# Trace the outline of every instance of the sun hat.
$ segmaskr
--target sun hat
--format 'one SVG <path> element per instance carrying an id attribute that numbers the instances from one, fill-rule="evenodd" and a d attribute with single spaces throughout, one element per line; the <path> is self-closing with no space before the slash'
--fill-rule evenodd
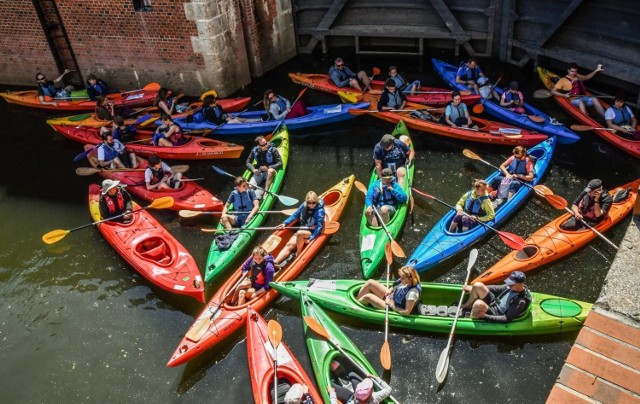
<path id="1" fill-rule="evenodd" d="M 369 398 L 372 392 L 373 386 L 373 382 L 370 378 L 366 378 L 358 384 L 356 388 L 355 397 L 359 400 L 365 400 Z"/>
<path id="2" fill-rule="evenodd" d="M 104 195 L 108 193 L 111 189 L 117 186 L 120 182 L 119 180 L 115 180 L 107 179 L 102 182 L 102 195 Z"/>

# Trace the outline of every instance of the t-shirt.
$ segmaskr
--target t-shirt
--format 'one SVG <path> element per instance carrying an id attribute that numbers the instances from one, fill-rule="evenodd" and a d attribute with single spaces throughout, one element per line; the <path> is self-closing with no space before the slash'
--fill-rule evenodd
<path id="1" fill-rule="evenodd" d="M 609 107 L 605 112 L 604 116 L 605 120 L 612 120 L 615 118 L 614 107 Z M 626 119 L 628 113 L 629 120 L 630 119 L 634 117 L 634 115 L 631 109 L 626 105 L 624 105 L 622 110 L 625 110 L 625 117 Z"/>
<path id="2" fill-rule="evenodd" d="M 147 167 L 147 168 L 144 175 L 145 179 L 145 183 L 150 183 L 152 180 L 153 176 L 152 171 L 150 167 Z M 171 173 L 171 169 L 163 160 L 161 163 L 161 167 L 165 173 L 165 175 Z"/>
<path id="3" fill-rule="evenodd" d="M 375 144 L 373 156 L 374 160 L 378 160 L 382 161 L 382 168 L 390 167 L 394 172 L 397 167 L 404 166 L 410 152 L 410 147 L 403 142 L 395 138 L 394 142 L 394 146 L 390 151 L 386 151 L 379 143 Z"/>

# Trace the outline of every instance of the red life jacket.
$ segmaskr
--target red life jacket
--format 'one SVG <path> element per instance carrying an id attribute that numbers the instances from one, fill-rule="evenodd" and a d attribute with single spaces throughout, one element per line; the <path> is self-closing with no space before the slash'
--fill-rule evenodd
<path id="1" fill-rule="evenodd" d="M 112 214 L 112 215 L 116 213 L 116 205 L 113 198 L 112 197 L 108 195 L 104 195 L 105 201 L 107 205 L 110 214 Z M 118 211 L 123 211 L 125 207 L 125 204 L 124 199 L 120 191 L 116 193 L 116 198 L 118 206 Z"/>
<path id="2" fill-rule="evenodd" d="M 564 77 L 571 82 L 572 87 L 569 93 L 569 94 L 574 95 L 584 95 L 586 92 L 585 88 L 582 82 L 577 78 L 573 81 L 568 77 Z"/>

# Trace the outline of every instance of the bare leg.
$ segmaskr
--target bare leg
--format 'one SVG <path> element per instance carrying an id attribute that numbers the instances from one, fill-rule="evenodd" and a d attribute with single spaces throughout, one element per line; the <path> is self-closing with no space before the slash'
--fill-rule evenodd
<path id="1" fill-rule="evenodd" d="M 379 297 L 384 297 L 387 291 L 386 287 L 373 279 L 368 279 L 365 283 L 361 288 L 356 296 L 359 301 L 363 296 L 369 294 L 373 294 Z"/>
<path id="2" fill-rule="evenodd" d="M 293 249 L 297 247 L 297 236 L 294 234 L 285 245 L 278 254 L 274 261 L 275 264 L 279 264 L 281 262 L 290 255 L 293 250 Z"/>
<path id="3" fill-rule="evenodd" d="M 594 98 L 593 101 L 593 105 L 596 110 L 601 117 L 604 117 L 604 114 L 605 112 L 603 107 L 599 100 L 596 98 Z"/>
<path id="4" fill-rule="evenodd" d="M 275 175 L 275 169 L 271 168 L 269 168 L 267 172 L 267 179 L 266 179 L 264 188 L 265 190 L 269 190 L 270 187 L 272 182 Z"/>
<path id="5" fill-rule="evenodd" d="M 299 255 L 304 247 L 306 240 L 310 237 L 311 233 L 310 231 L 304 230 L 299 230 L 296 234 L 296 254 Z"/>
<path id="6" fill-rule="evenodd" d="M 489 293 L 490 293 L 487 287 L 481 282 L 476 282 L 472 287 L 467 300 L 461 307 L 464 308 L 470 309 L 476 300 L 483 299 Z"/>
<path id="7" fill-rule="evenodd" d="M 238 286 L 234 292 L 231 302 L 231 305 L 235 305 L 239 303 L 239 298 L 240 294 L 242 294 L 244 299 L 244 295 L 247 289 L 251 288 L 251 283 L 249 279 L 244 279 Z"/>
<path id="8" fill-rule="evenodd" d="M 349 80 L 349 84 L 351 88 L 356 89 L 354 90 L 362 91 L 362 89 L 359 84 L 357 80 L 354 78 L 353 78 Z"/>
<path id="9" fill-rule="evenodd" d="M 357 75 L 357 76 L 362 83 L 366 86 L 369 85 L 370 79 L 366 72 L 362 71 L 359 71 Z"/>
<path id="10" fill-rule="evenodd" d="M 398 184 L 402 187 L 404 188 L 404 185 L 405 181 L 406 171 L 405 167 L 398 167 L 396 171 L 396 175 L 398 180 Z"/>
<path id="11" fill-rule="evenodd" d="M 389 208 L 389 206 L 385 205 L 383 205 L 379 210 L 380 215 L 382 219 L 383 223 L 388 223 L 390 219 Z"/>
<path id="12" fill-rule="evenodd" d="M 582 113 L 588 116 L 588 112 L 586 107 L 583 101 L 581 100 L 580 99 L 578 106 Z"/>
<path id="13" fill-rule="evenodd" d="M 250 300 L 255 292 L 255 289 L 254 289 L 250 287 L 248 289 L 244 289 L 239 291 L 238 296 L 238 300 L 237 305 L 240 306 L 244 304 L 246 300 Z"/>
<path id="14" fill-rule="evenodd" d="M 226 230 L 232 230 L 233 226 L 234 223 L 235 225 L 235 219 L 230 215 L 222 215 L 221 219 L 220 220 Z"/>

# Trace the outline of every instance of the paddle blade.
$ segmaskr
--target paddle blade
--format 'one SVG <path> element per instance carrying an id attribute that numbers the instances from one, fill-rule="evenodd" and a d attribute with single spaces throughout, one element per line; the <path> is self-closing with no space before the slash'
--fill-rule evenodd
<path id="1" fill-rule="evenodd" d="M 278 347 L 281 341 L 282 337 L 282 330 L 281 326 L 277 321 L 273 320 L 269 320 L 268 325 L 268 332 L 269 340 L 274 349 Z"/>
<path id="2" fill-rule="evenodd" d="M 394 255 L 400 258 L 406 258 L 406 255 L 404 251 L 400 245 L 396 241 L 392 239 L 390 242 L 391 248 Z"/>
<path id="3" fill-rule="evenodd" d="M 198 216 L 202 214 L 203 214 L 203 212 L 190 210 L 180 210 L 179 212 L 179 216 L 185 218 L 190 218 Z"/>
<path id="4" fill-rule="evenodd" d="M 483 111 L 484 113 L 484 108 L 483 104 L 477 104 L 473 106 L 472 111 L 476 114 L 481 114 Z"/>
<path id="5" fill-rule="evenodd" d="M 49 232 L 42 236 L 42 239 L 44 243 L 48 244 L 52 244 L 57 242 L 66 237 L 66 235 L 70 233 L 70 230 L 54 230 Z"/>
<path id="6" fill-rule="evenodd" d="M 538 89 L 533 92 L 533 97 L 539 99 L 541 99 L 550 98 L 552 95 L 550 91 L 546 89 Z"/>
<path id="7" fill-rule="evenodd" d="M 189 165 L 173 165 L 175 166 L 171 166 L 171 170 L 175 173 L 184 173 L 188 171 L 190 167 Z"/>
<path id="8" fill-rule="evenodd" d="M 211 165 L 212 168 L 218 173 L 222 175 L 225 175 L 230 177 L 235 178 L 235 176 L 229 173 L 214 165 Z"/>
<path id="9" fill-rule="evenodd" d="M 387 265 L 390 266 L 393 262 L 393 258 L 391 244 L 389 243 L 385 245 L 385 257 Z"/>
<path id="10" fill-rule="evenodd" d="M 147 208 L 156 209 L 166 209 L 171 208 L 174 204 L 174 198 L 170 196 L 165 196 L 167 197 L 162 197 L 154 200 L 151 204 L 147 206 Z"/>
<path id="11" fill-rule="evenodd" d="M 374 75 L 378 75 L 382 72 L 381 71 L 378 67 L 373 67 L 373 69 L 372 70 Z"/>
<path id="12" fill-rule="evenodd" d="M 580 125 L 577 124 L 569 126 L 571 127 L 569 128 L 574 131 L 589 131 L 593 129 L 594 127 L 587 125 Z"/>
<path id="13" fill-rule="evenodd" d="M 472 249 L 469 255 L 467 269 L 467 279 L 465 282 L 465 285 L 468 280 L 468 277 L 473 266 L 474 266 L 478 256 L 478 250 L 474 248 L 475 249 Z"/>
<path id="14" fill-rule="evenodd" d="M 545 118 L 540 116 L 534 115 L 527 115 L 528 118 L 532 121 L 538 123 L 543 123 L 547 120 Z"/>
<path id="15" fill-rule="evenodd" d="M 361 182 L 359 181 L 355 181 L 355 185 L 357 189 L 361 192 L 366 195 L 368 191 L 367 187 Z"/>
<path id="16" fill-rule="evenodd" d="M 136 119 L 135 124 L 136 125 L 138 125 L 150 119 L 153 116 L 150 114 L 146 114 Z"/>
<path id="17" fill-rule="evenodd" d="M 340 222 L 330 221 L 329 222 L 325 222 L 324 227 L 324 234 L 330 235 L 336 233 L 340 228 Z"/>
<path id="18" fill-rule="evenodd" d="M 557 209 L 564 209 L 568 207 L 568 203 L 563 197 L 556 195 L 545 195 L 545 199 L 549 202 L 550 205 Z"/>
<path id="19" fill-rule="evenodd" d="M 77 175 L 84 176 L 88 176 L 93 175 L 100 172 L 102 170 L 100 169 L 89 167 L 78 167 L 75 171 Z"/>
<path id="20" fill-rule="evenodd" d="M 534 189 L 538 195 L 544 196 L 548 195 L 552 195 L 554 194 L 552 190 L 546 186 L 544 185 L 539 184 L 535 186 L 534 185 Z"/>
<path id="21" fill-rule="evenodd" d="M 299 200 L 288 196 L 272 194 L 275 196 L 277 196 L 278 200 L 283 204 L 287 206 L 291 206 L 295 205 L 299 203 Z"/>
<path id="22" fill-rule="evenodd" d="M 477 160 L 481 160 L 480 156 L 468 149 L 464 149 L 463 151 L 463 155 L 466 157 Z"/>
<path id="23" fill-rule="evenodd" d="M 140 127 L 145 127 L 155 122 L 159 118 L 155 116 L 152 116 L 152 117 L 146 120 L 139 124 Z"/>
<path id="24" fill-rule="evenodd" d="M 280 211 L 281 214 L 289 216 L 293 214 L 297 211 L 297 208 L 291 208 L 293 209 L 288 209 Z"/>
<path id="25" fill-rule="evenodd" d="M 325 328 L 314 318 L 310 316 L 304 316 L 304 320 L 308 327 L 312 329 L 313 332 L 322 337 L 328 340 L 330 340 L 331 339 Z"/>
<path id="26" fill-rule="evenodd" d="M 212 320 L 207 316 L 198 320 L 198 321 L 189 331 L 185 336 L 189 340 L 194 342 L 198 342 L 204 335 L 207 331 L 211 325 Z"/>
<path id="27" fill-rule="evenodd" d="M 449 360 L 449 344 L 441 353 L 436 369 L 436 378 L 439 384 L 442 384 L 446 378 L 448 372 Z"/>
<path id="28" fill-rule="evenodd" d="M 161 87 L 161 85 L 159 83 L 155 82 L 151 82 L 143 87 L 143 90 L 152 91 L 158 91 Z"/>
<path id="29" fill-rule="evenodd" d="M 382 365 L 385 370 L 390 370 L 391 368 L 391 357 L 389 343 L 388 341 L 385 341 L 380 352 L 380 360 Z"/>
<path id="30" fill-rule="evenodd" d="M 500 231 L 499 230 L 498 234 L 501 239 L 506 245 L 515 250 L 520 250 L 524 248 L 526 244 L 523 239 L 519 236 L 512 233 Z"/>

